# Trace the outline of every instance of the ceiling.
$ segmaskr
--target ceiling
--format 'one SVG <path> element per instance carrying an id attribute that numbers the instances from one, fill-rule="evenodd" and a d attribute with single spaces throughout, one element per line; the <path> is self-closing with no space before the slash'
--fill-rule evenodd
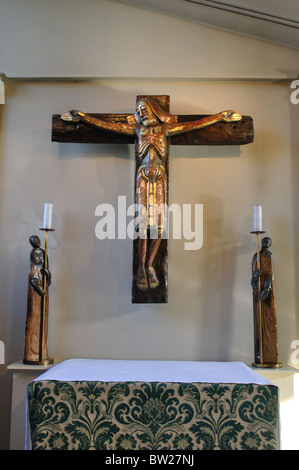
<path id="1" fill-rule="evenodd" d="M 202 24 L 261 39 L 289 47 L 299 49 L 299 0 L 229 0 L 225 1 L 221 0 L 119 0 L 124 3 L 166 14 Z"/>

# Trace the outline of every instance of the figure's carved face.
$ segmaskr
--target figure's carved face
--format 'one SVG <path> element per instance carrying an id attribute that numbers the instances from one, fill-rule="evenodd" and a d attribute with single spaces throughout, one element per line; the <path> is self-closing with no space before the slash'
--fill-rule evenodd
<path id="1" fill-rule="evenodd" d="M 143 101 L 141 101 L 138 105 L 136 109 L 136 112 L 138 115 L 142 124 L 147 127 L 149 126 L 153 126 L 159 122 L 157 118 L 147 103 Z"/>
<path id="2" fill-rule="evenodd" d="M 39 248 L 41 244 L 39 237 L 35 235 L 32 235 L 29 240 L 30 243 L 33 248 Z"/>
<path id="3" fill-rule="evenodd" d="M 262 240 L 262 244 L 263 248 L 268 248 L 272 245 L 272 241 L 270 237 L 264 237 Z"/>

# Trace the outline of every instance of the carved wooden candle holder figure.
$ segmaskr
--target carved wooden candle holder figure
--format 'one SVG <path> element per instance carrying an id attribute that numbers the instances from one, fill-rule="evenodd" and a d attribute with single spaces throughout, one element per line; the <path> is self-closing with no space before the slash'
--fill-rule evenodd
<path id="1" fill-rule="evenodd" d="M 62 142 L 135 143 L 136 162 L 135 179 L 135 201 L 139 209 L 138 220 L 138 237 L 134 240 L 132 301 L 136 303 L 167 303 L 167 236 L 168 180 L 169 144 L 184 145 L 242 145 L 253 141 L 253 126 L 251 117 L 244 117 L 233 111 L 226 111 L 210 116 L 177 116 L 169 113 L 169 95 L 158 96 L 138 96 L 135 114 L 111 115 L 88 114 L 73 110 L 66 114 L 53 116 L 52 141 Z M 213 130 L 208 133 L 207 128 Z"/>
<path id="2" fill-rule="evenodd" d="M 259 248 L 259 234 L 266 233 L 262 230 L 256 230 L 250 233 L 255 233 L 257 237 L 257 253 L 253 256 L 252 263 L 252 274 L 251 283 L 253 295 L 254 336 L 254 367 L 269 368 L 278 368 L 283 365 L 279 362 L 278 351 L 278 341 L 277 328 L 276 305 L 275 288 L 272 255 L 269 249 L 272 243 L 271 238 L 265 236 L 261 242 L 261 251 Z"/>
<path id="3" fill-rule="evenodd" d="M 49 301 L 48 288 L 51 283 L 51 274 L 48 268 L 45 269 L 45 252 L 40 246 L 41 244 L 39 236 L 32 235 L 29 240 L 32 247 L 30 255 L 30 265 L 28 285 L 27 312 L 25 340 L 25 345 L 24 364 L 41 364 L 43 359 L 48 357 L 47 343 L 48 327 L 48 313 Z M 46 290 L 44 286 L 44 276 L 46 279 Z"/>
<path id="4" fill-rule="evenodd" d="M 47 345 L 48 331 L 49 303 L 49 287 L 51 284 L 51 274 L 49 270 L 48 249 L 48 231 L 55 231 L 52 227 L 52 217 L 53 205 L 46 203 L 44 213 L 44 221 L 43 226 L 40 230 L 45 231 L 45 249 L 41 249 L 41 243 L 40 238 L 36 235 L 32 235 L 29 240 L 32 247 L 30 255 L 30 264 L 28 284 L 27 307 L 27 311 L 25 337 L 25 349 L 23 363 L 34 365 L 48 365 L 54 363 L 53 359 L 48 357 L 48 349 Z"/>

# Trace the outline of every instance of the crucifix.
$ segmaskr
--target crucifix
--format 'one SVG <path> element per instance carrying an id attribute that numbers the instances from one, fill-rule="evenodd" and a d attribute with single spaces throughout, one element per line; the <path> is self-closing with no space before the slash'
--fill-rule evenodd
<path id="1" fill-rule="evenodd" d="M 170 97 L 166 95 L 139 95 L 137 99 L 135 114 L 89 114 L 74 110 L 62 115 L 53 115 L 52 124 L 52 141 L 70 143 L 112 143 L 135 144 L 135 199 L 138 223 L 136 228 L 138 235 L 133 242 L 132 303 L 167 303 L 167 256 L 168 246 L 167 239 L 168 231 L 167 222 L 168 192 L 169 145 L 241 145 L 251 143 L 254 137 L 252 118 L 230 110 L 213 115 L 170 115 Z"/>

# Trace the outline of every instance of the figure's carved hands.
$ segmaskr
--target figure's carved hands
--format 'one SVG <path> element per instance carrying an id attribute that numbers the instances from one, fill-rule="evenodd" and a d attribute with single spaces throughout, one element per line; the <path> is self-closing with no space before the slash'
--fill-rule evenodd
<path id="1" fill-rule="evenodd" d="M 225 122 L 230 122 L 239 121 L 242 119 L 242 115 L 239 113 L 232 111 L 234 110 L 228 110 L 230 111 L 225 111 L 221 113 L 220 112 L 221 120 Z"/>
<path id="2" fill-rule="evenodd" d="M 257 287 L 259 279 L 261 276 L 263 272 L 262 270 L 258 270 L 256 271 L 255 271 L 252 277 L 251 282 L 251 287 L 255 290 Z"/>
<path id="3" fill-rule="evenodd" d="M 65 121 L 78 122 L 80 122 L 82 118 L 84 115 L 85 114 L 77 110 L 70 110 L 69 112 L 62 115 L 61 114 L 61 119 Z"/>
<path id="4" fill-rule="evenodd" d="M 267 279 L 264 284 L 264 287 L 260 294 L 260 298 L 262 302 L 264 302 L 269 298 L 270 298 L 272 290 L 272 284 L 270 279 Z"/>
<path id="5" fill-rule="evenodd" d="M 45 296 L 45 291 L 41 284 L 39 283 L 37 279 L 33 278 L 30 282 L 31 285 L 35 290 L 41 297 Z"/>
<path id="6" fill-rule="evenodd" d="M 48 286 L 52 285 L 51 284 L 51 280 L 52 276 L 50 272 L 47 268 L 43 268 L 42 270 L 42 274 L 46 276 L 47 287 Z"/>

